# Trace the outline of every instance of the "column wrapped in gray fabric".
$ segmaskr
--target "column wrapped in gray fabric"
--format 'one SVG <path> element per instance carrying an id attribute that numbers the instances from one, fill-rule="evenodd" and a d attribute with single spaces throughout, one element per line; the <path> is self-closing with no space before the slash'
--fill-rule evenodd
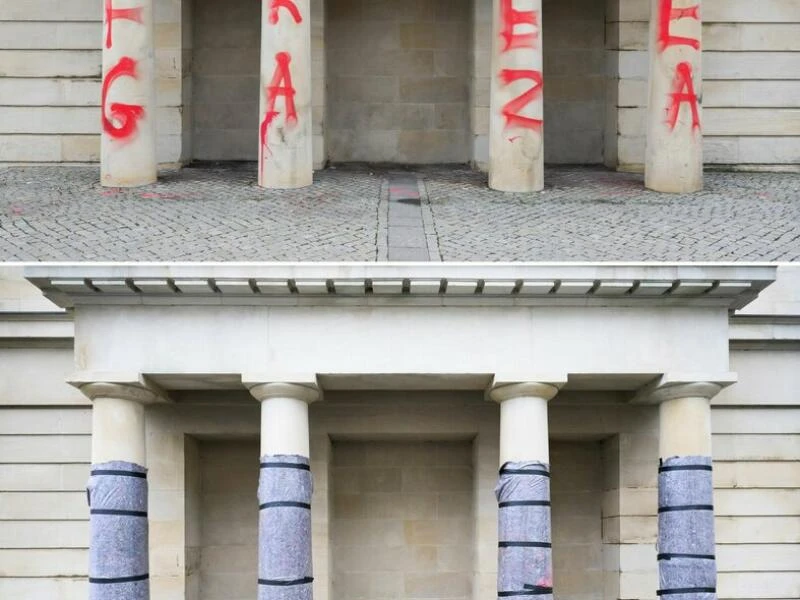
<path id="1" fill-rule="evenodd" d="M 273 455 L 262 457 L 258 492 L 259 508 L 259 600 L 312 600 L 311 510 L 312 480 L 308 458 L 294 455 Z"/>
<path id="2" fill-rule="evenodd" d="M 495 492 L 498 502 L 498 535 L 499 539 L 498 558 L 498 598 L 528 596 L 543 600 L 553 600 L 550 488 L 549 464 L 532 462 L 509 462 L 503 465 Z"/>
<path id="3" fill-rule="evenodd" d="M 658 595 L 668 600 L 713 600 L 717 599 L 713 500 L 712 457 L 695 456 L 664 458 L 659 469 L 659 491 L 658 556 L 660 587 Z"/>
<path id="4" fill-rule="evenodd" d="M 91 600 L 149 600 L 148 550 L 148 521 L 147 517 L 148 491 L 145 468 L 137 464 L 121 461 L 93 464 L 87 488 L 87 496 L 90 509 L 90 547 L 89 584 Z"/>

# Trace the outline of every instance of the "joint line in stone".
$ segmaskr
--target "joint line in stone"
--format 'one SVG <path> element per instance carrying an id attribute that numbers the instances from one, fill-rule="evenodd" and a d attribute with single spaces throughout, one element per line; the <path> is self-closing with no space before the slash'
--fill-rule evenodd
<path id="1" fill-rule="evenodd" d="M 109 578 L 105 578 L 89 577 L 89 583 L 96 584 L 117 584 L 134 582 L 143 581 L 149 579 L 149 573 L 147 573 L 142 575 L 126 577 Z"/>
<path id="2" fill-rule="evenodd" d="M 289 501 L 274 501 L 272 502 L 267 502 L 259 505 L 259 509 L 261 510 L 269 508 L 286 507 L 301 508 L 310 510 L 312 506 L 308 503 Z"/>
<path id="3" fill-rule="evenodd" d="M 133 511 L 129 510 L 107 509 L 91 509 L 89 514 L 96 515 L 128 516 L 137 517 L 147 517 L 147 511 Z"/>
<path id="4" fill-rule="evenodd" d="M 524 541 L 500 541 L 497 546 L 501 548 L 514 547 L 532 547 L 551 548 L 552 544 L 548 542 Z"/>
<path id="5" fill-rule="evenodd" d="M 548 507 L 552 505 L 550 501 L 533 500 L 522 500 L 520 501 L 508 501 L 500 502 L 498 506 L 502 508 L 518 506 L 544 506 Z"/>
<path id="6" fill-rule="evenodd" d="M 702 554 L 680 553 L 661 553 L 657 555 L 657 560 L 670 560 L 674 558 L 690 558 L 694 559 L 715 560 L 715 555 L 712 554 L 708 555 Z"/>
<path id="7" fill-rule="evenodd" d="M 90 474 L 93 476 L 122 476 L 140 478 L 146 479 L 148 474 L 140 472 L 123 470 L 101 470 L 92 470 Z"/>
<path id="8" fill-rule="evenodd" d="M 286 468 L 303 470 L 310 471 L 310 465 L 306 464 L 288 463 L 263 462 L 259 464 L 261 469 L 274 468 Z"/>
<path id="9" fill-rule="evenodd" d="M 680 594 L 707 593 L 716 593 L 716 587 L 698 587 L 696 588 L 675 588 L 671 589 L 659 590 L 656 592 L 657 596 Z"/>
<path id="10" fill-rule="evenodd" d="M 662 507 L 657 508 L 659 513 L 678 511 L 713 511 L 713 505 L 694 504 L 696 505 L 678 505 Z"/>
<path id="11" fill-rule="evenodd" d="M 301 585 L 305 584 L 312 583 L 314 579 L 313 577 L 304 577 L 304 578 L 293 580 L 281 580 L 259 579 L 258 582 L 259 585 L 272 586 L 292 586 Z"/>

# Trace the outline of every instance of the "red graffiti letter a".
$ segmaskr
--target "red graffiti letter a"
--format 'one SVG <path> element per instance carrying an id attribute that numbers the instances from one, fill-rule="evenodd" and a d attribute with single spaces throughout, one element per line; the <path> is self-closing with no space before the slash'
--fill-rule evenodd
<path id="1" fill-rule="evenodd" d="M 297 123 L 297 113 L 294 99 L 296 91 L 292 83 L 290 67 L 291 57 L 288 52 L 281 52 L 276 55 L 276 68 L 270 84 L 266 87 L 267 105 L 265 115 L 260 128 L 260 138 L 262 149 L 267 150 L 269 127 L 280 114 L 276 109 L 276 101 L 279 95 L 284 97 L 285 109 L 286 114 L 285 119 L 287 126 L 292 126 Z"/>
<path id="2" fill-rule="evenodd" d="M 542 125 L 542 120 L 529 117 L 519 114 L 523 109 L 541 95 L 543 84 L 542 73 L 538 71 L 517 69 L 503 69 L 500 73 L 500 78 L 504 86 L 521 79 L 530 79 L 535 83 L 530 89 L 510 101 L 503 106 L 501 113 L 506 118 L 506 129 L 516 127 L 538 131 Z"/>
<path id="3" fill-rule="evenodd" d="M 501 34 L 504 44 L 501 52 L 506 52 L 513 49 L 522 48 L 535 48 L 535 42 L 538 38 L 538 32 L 534 31 L 523 33 L 515 33 L 515 28 L 524 25 L 529 25 L 533 27 L 538 27 L 538 21 L 536 11 L 524 11 L 516 10 L 513 6 L 513 0 L 501 0 L 500 5 L 502 28 Z"/>
<path id="4" fill-rule="evenodd" d="M 673 0 L 659 0 L 658 31 L 658 37 L 659 49 L 662 53 L 668 47 L 679 45 L 687 45 L 697 50 L 700 48 L 700 41 L 694 38 L 675 36 L 670 34 L 671 21 L 687 18 L 699 20 L 699 5 L 695 5 L 687 8 L 673 8 Z"/>
<path id="5" fill-rule="evenodd" d="M 269 22 L 274 25 L 278 23 L 279 19 L 279 9 L 284 8 L 289 11 L 294 21 L 298 24 L 302 22 L 302 17 L 298 8 L 293 0 L 270 0 L 270 7 Z"/>
<path id="6" fill-rule="evenodd" d="M 115 9 L 112 4 L 112 0 L 105 0 L 106 39 L 105 42 L 106 48 L 111 48 L 112 44 L 112 24 L 114 19 L 123 19 L 133 21 L 140 24 L 143 24 L 142 7 Z"/>
<path id="7" fill-rule="evenodd" d="M 687 62 L 681 62 L 676 66 L 675 78 L 673 82 L 673 90 L 670 94 L 670 104 L 667 110 L 667 123 L 671 131 L 674 130 L 678 119 L 681 104 L 689 102 L 692 113 L 692 129 L 700 129 L 700 121 L 698 103 L 698 98 L 695 92 L 693 82 L 691 65 Z"/>

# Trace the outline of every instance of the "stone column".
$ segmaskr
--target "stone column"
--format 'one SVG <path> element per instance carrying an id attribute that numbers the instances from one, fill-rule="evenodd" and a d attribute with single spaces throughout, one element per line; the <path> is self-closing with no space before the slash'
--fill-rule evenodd
<path id="1" fill-rule="evenodd" d="M 263 187 L 279 189 L 298 188 L 311 185 L 313 180 L 310 11 L 309 0 L 263 0 L 262 5 L 261 61 L 261 80 L 259 120 L 258 184 Z"/>
<path id="2" fill-rule="evenodd" d="M 154 183 L 157 177 L 155 122 L 155 80 L 153 26 L 153 0 L 104 0 L 102 54 L 101 119 L 101 185 L 116 187 L 134 187 Z"/>
<path id="3" fill-rule="evenodd" d="M 702 90 L 701 59 L 701 27 L 700 0 L 651 0 L 649 99 L 647 118 L 647 140 L 645 166 L 645 185 L 651 190 L 674 193 L 683 193 L 701 190 L 703 186 L 703 158 L 701 116 Z"/>
<path id="4" fill-rule="evenodd" d="M 490 112 L 489 185 L 492 189 L 509 192 L 526 192 L 539 191 L 544 189 L 542 45 L 542 23 L 541 0 L 493 0 L 493 38 L 491 64 Z"/>
<path id="5" fill-rule="evenodd" d="M 716 573 L 711 446 L 711 417 L 710 400 L 722 387 L 712 383 L 695 383 L 668 386 L 655 391 L 653 399 L 660 403 L 660 431 L 659 448 L 660 462 L 658 484 L 658 535 L 659 595 L 677 600 L 716 600 Z"/>
<path id="6" fill-rule="evenodd" d="M 250 391 L 261 403 L 261 460 L 258 496 L 259 506 L 259 600 L 312 600 L 313 595 L 311 510 L 312 478 L 310 471 L 308 405 L 320 398 L 317 387 L 282 383 L 266 383 L 250 386 Z"/>
<path id="7" fill-rule="evenodd" d="M 549 452 L 547 402 L 557 394 L 558 388 L 550 384 L 530 382 L 504 385 L 493 388 L 490 394 L 491 399 L 500 403 L 500 473 L 496 493 L 498 501 L 498 599 L 513 596 L 534 596 L 543 600 L 553 600 L 553 577 L 551 527 Z"/>
<path id="8" fill-rule="evenodd" d="M 91 600 L 115 600 L 119 598 L 134 600 L 149 600 L 148 545 L 148 494 L 145 441 L 145 405 L 159 401 L 159 396 L 145 387 L 127 384 L 95 382 L 78 385 L 81 391 L 93 401 L 92 420 L 91 472 L 87 490 L 87 497 L 90 509 L 89 596 Z"/>

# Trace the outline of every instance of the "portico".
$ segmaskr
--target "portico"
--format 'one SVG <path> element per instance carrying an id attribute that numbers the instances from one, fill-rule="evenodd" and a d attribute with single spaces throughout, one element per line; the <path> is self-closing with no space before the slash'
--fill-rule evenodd
<path id="1" fill-rule="evenodd" d="M 618 95 L 619 56 L 603 46 L 604 31 L 619 8 L 614 1 L 597 13 L 593 2 L 577 8 L 592 15 L 567 14 L 537 0 L 475 0 L 462 6 L 426 2 L 423 9 L 390 2 L 365 12 L 340 0 L 275 0 L 261 3 L 260 12 L 229 21 L 208 1 L 183 0 L 180 4 L 184 56 L 197 51 L 195 72 L 180 75 L 185 115 L 177 132 L 187 145 L 196 133 L 197 152 L 184 153 L 186 159 L 258 160 L 258 185 L 275 190 L 311 186 L 314 168 L 323 168 L 329 160 L 411 163 L 467 161 L 489 172 L 489 187 L 505 192 L 530 192 L 544 189 L 544 161 L 617 164 L 620 107 L 605 104 Z M 702 188 L 702 164 L 700 3 L 681 0 L 653 0 L 650 18 L 651 57 L 646 160 L 646 186 L 659 192 L 690 192 Z M 101 181 L 106 186 L 130 187 L 154 182 L 157 164 L 155 39 L 153 33 L 154 0 L 107 0 L 104 15 Z M 551 55 L 544 49 L 549 10 L 555 40 L 579 25 L 583 40 L 566 54 L 555 41 Z M 254 20 L 260 23 L 258 86 L 244 64 L 228 64 L 251 54 Z M 545 151 L 545 130 L 551 131 L 550 150 Z M 558 67 L 544 73 L 546 61 Z M 188 84 L 196 76 L 197 92 Z M 199 47 L 192 47 L 192 29 Z"/>
<path id="2" fill-rule="evenodd" d="M 152 598 L 214 598 L 212 582 L 226 581 L 248 597 L 258 583 L 259 597 L 356 598 L 373 575 L 399 593 L 437 598 L 526 595 L 549 597 L 553 589 L 630 589 L 627 561 L 636 561 L 612 530 L 626 525 L 626 482 L 631 477 L 653 481 L 652 512 L 659 515 L 659 549 L 649 569 L 661 571 L 659 590 L 694 589 L 710 595 L 715 582 L 712 501 L 683 495 L 711 488 L 709 399 L 737 378 L 728 371 L 728 311 L 752 300 L 775 276 L 769 267 L 304 264 L 294 265 L 29 267 L 26 276 L 56 302 L 74 310 L 76 372 L 71 381 L 94 402 L 92 487 L 113 489 L 108 507 L 93 492 L 90 585 L 99 598 L 122 586 L 138 587 L 133 597 L 145 597 L 148 581 Z M 252 458 L 230 466 L 230 477 L 202 466 L 221 449 Z M 212 555 L 221 544 L 240 557 L 240 575 L 218 571 Z M 586 470 L 557 458 L 583 452 L 599 461 Z M 464 543 L 473 549 L 472 567 L 462 558 L 444 559 Z M 258 479 L 260 457 L 261 477 L 258 499 L 241 493 Z M 431 458 L 386 462 L 380 456 L 423 456 L 427 447 Z M 125 554 L 99 552 L 104 543 L 123 543 Z M 388 557 L 410 552 L 416 562 L 395 563 Z M 242 497 L 242 508 L 228 516 L 222 508 Z M 354 569 L 366 549 L 374 567 Z M 439 451 L 466 458 L 438 464 Z M 608 535 L 586 537 L 602 520 Z M 258 557 L 258 572 L 248 577 L 245 566 Z M 456 485 L 451 469 L 472 475 Z M 453 444 L 466 450 L 435 450 L 437 444 Z M 223 491 L 238 498 L 219 505 Z"/>

